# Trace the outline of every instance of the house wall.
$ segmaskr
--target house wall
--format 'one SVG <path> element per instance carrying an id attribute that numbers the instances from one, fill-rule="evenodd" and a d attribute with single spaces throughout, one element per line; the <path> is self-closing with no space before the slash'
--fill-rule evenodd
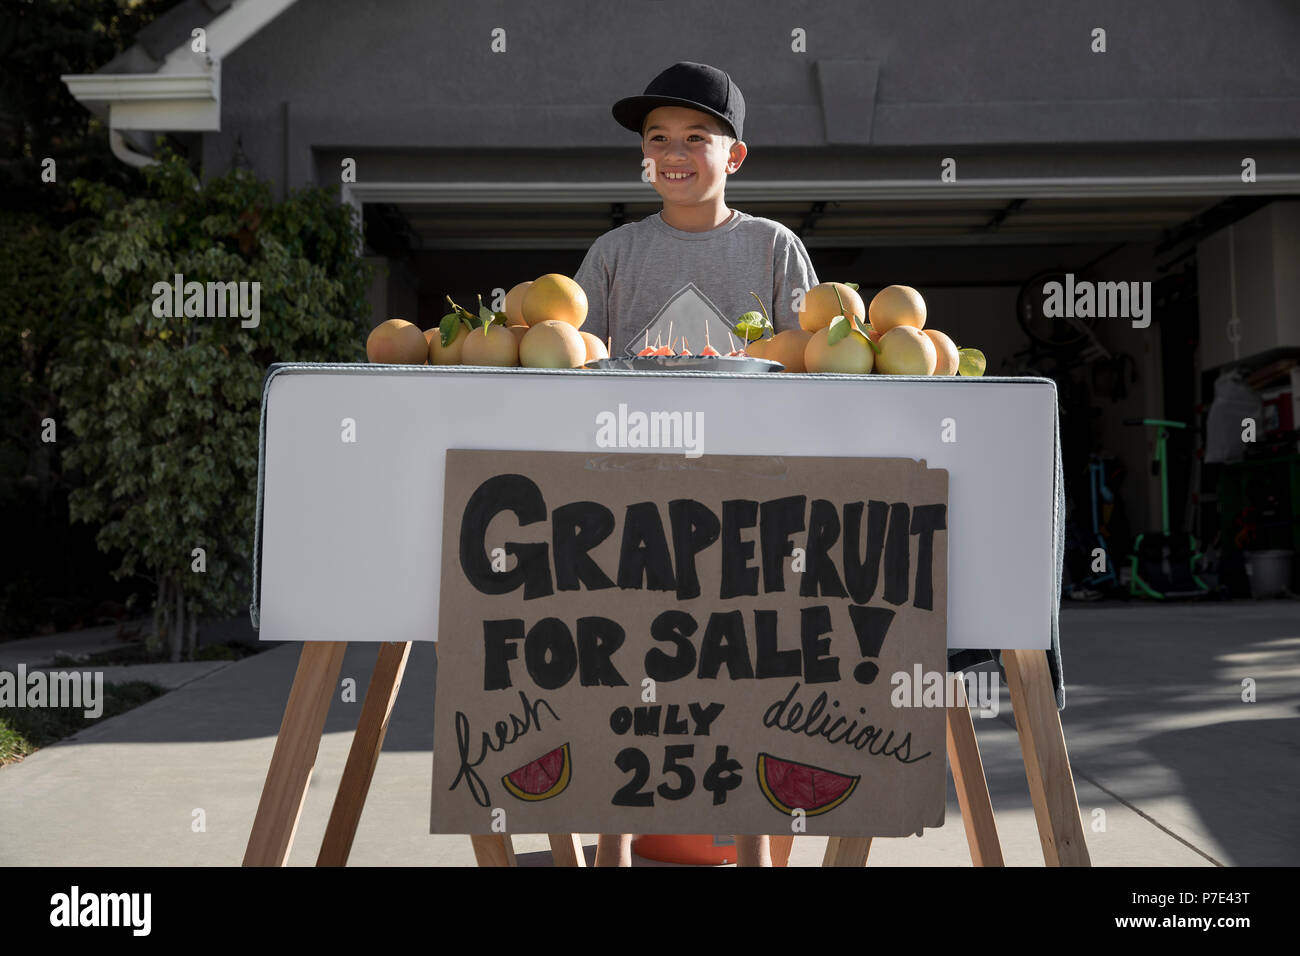
<path id="1" fill-rule="evenodd" d="M 600 149 L 636 143 L 608 114 L 614 99 L 639 92 L 654 75 L 675 60 L 706 61 L 729 71 L 748 100 L 745 138 L 751 146 L 795 150 L 771 171 L 797 173 L 809 147 L 854 171 L 862 147 L 905 158 L 914 150 L 922 175 L 936 175 L 937 152 L 959 149 L 1009 176 L 1026 163 L 1067 175 L 1119 164 L 1137 147 L 1191 141 L 1212 148 L 1213 167 L 1247 143 L 1300 137 L 1300 17 L 1287 3 L 1167 0 L 1137 4 L 1116 0 L 1088 3 L 919 0 L 905 4 L 831 2 L 794 8 L 782 0 L 731 0 L 705 5 L 659 0 L 627 5 L 574 0 L 508 5 L 392 0 L 372 5 L 333 0 L 305 0 L 294 5 L 223 62 L 222 132 L 206 138 L 204 161 L 208 170 L 224 170 L 239 148 L 254 168 L 282 188 L 313 180 L 312 149 Z M 1091 53 L 1091 30 L 1107 29 L 1107 53 Z M 505 29 L 505 53 L 490 52 L 492 30 Z M 791 33 L 805 30 L 807 53 L 791 52 Z M 1198 158 L 1182 150 L 1181 165 L 1196 165 Z M 972 164 L 967 175 L 988 175 Z"/>

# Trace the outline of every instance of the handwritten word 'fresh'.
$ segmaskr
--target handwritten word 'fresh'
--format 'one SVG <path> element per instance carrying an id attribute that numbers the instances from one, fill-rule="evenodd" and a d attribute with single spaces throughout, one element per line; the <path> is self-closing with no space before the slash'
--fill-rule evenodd
<path id="1" fill-rule="evenodd" d="M 474 768 L 481 764 L 490 753 L 499 753 L 533 729 L 540 729 L 541 723 L 539 712 L 543 706 L 556 721 L 560 719 L 545 699 L 539 698 L 531 704 L 522 690 L 519 695 L 524 715 L 509 714 L 509 722 L 500 719 L 493 724 L 493 736 L 483 730 L 479 743 L 478 756 L 474 759 L 470 759 L 472 735 L 468 719 L 463 712 L 457 711 L 454 716 L 459 764 L 459 769 L 449 788 L 453 791 L 464 779 L 476 803 L 483 807 L 490 807 L 490 797 L 486 786 Z"/>

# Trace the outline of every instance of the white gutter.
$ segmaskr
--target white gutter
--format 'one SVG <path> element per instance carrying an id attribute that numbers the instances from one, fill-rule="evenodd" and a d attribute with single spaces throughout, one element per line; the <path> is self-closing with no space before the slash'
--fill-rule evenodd
<path id="1" fill-rule="evenodd" d="M 121 102 L 158 101 L 176 99 L 213 99 L 219 87 L 219 71 L 192 73 L 106 74 L 68 75 L 60 77 L 79 101 L 87 104 Z"/>
<path id="2" fill-rule="evenodd" d="M 168 131 L 204 131 L 220 129 L 220 64 L 213 62 L 205 72 L 180 74 L 106 74 L 72 75 L 60 77 L 74 97 L 116 130 Z"/>
<path id="3" fill-rule="evenodd" d="M 128 165 L 138 168 L 157 165 L 158 160 L 130 149 L 122 133 L 116 129 L 110 129 L 110 145 L 114 156 Z"/>
<path id="4" fill-rule="evenodd" d="M 76 99 L 107 123 L 110 130 L 173 131 L 220 131 L 221 62 L 297 0 L 235 0 L 227 10 L 203 27 L 205 48 L 202 53 L 192 50 L 193 39 L 188 39 L 167 54 L 156 73 L 63 75 L 59 77 Z M 114 155 L 132 165 L 147 165 L 148 158 L 132 151 L 120 138 L 112 140 Z"/>

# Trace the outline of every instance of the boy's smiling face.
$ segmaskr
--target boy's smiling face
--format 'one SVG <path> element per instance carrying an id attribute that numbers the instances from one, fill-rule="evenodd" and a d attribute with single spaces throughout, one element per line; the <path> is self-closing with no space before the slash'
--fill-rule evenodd
<path id="1" fill-rule="evenodd" d="M 684 107 L 666 106 L 656 108 L 648 114 L 643 125 L 643 155 L 655 162 L 653 186 L 668 206 L 684 207 L 722 205 L 727 175 L 739 169 L 747 152 L 744 142 L 736 141 L 724 122 L 704 112 Z"/>

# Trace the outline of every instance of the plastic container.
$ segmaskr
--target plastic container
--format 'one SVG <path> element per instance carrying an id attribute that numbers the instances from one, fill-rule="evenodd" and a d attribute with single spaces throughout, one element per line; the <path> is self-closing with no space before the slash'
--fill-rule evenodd
<path id="1" fill-rule="evenodd" d="M 1282 595 L 1290 588 L 1294 552 L 1289 550 L 1270 549 L 1244 553 L 1244 558 L 1252 596 L 1255 600 Z"/>
<path id="2" fill-rule="evenodd" d="M 733 836 L 695 835 L 636 835 L 632 843 L 632 852 L 642 858 L 661 862 L 692 865 L 720 865 L 736 863 L 736 848 Z"/>

